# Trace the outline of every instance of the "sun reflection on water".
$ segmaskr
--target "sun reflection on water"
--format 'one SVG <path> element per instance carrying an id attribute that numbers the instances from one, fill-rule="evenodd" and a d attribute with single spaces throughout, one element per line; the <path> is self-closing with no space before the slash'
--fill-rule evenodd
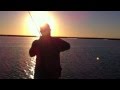
<path id="1" fill-rule="evenodd" d="M 31 61 L 31 68 L 30 66 L 29 70 L 31 73 L 31 75 L 29 75 L 29 78 L 34 79 L 34 72 L 35 64 L 36 56 L 34 57 L 32 57 L 30 61 Z"/>
<path id="2" fill-rule="evenodd" d="M 31 60 L 28 61 L 31 61 L 27 63 L 27 70 L 24 70 L 25 73 L 28 79 L 34 79 L 34 70 L 35 66 L 36 56 L 29 59 Z"/>

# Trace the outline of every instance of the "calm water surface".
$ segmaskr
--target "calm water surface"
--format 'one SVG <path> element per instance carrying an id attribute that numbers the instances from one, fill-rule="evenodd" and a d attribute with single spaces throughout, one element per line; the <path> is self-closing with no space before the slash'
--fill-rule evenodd
<path id="1" fill-rule="evenodd" d="M 63 70 L 62 71 L 62 79 L 120 79 L 120 41 L 118 40 L 108 40 L 82 39 L 63 39 L 66 41 L 70 43 L 71 45 L 71 49 L 61 53 L 61 65 Z M 25 37 L 0 37 L 0 79 L 33 79 L 35 62 L 35 57 L 33 58 L 29 57 L 29 49 L 32 43 L 32 41 L 36 39 L 37 38 Z"/>

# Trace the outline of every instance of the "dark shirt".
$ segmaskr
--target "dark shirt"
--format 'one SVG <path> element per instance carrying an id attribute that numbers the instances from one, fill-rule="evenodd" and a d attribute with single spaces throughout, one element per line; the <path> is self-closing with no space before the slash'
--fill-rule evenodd
<path id="1" fill-rule="evenodd" d="M 37 56 L 36 59 L 35 74 L 36 75 L 39 77 L 49 77 L 47 78 L 54 77 L 60 77 L 61 71 L 62 69 L 60 63 L 60 52 L 70 49 L 70 44 L 61 39 L 52 37 L 46 38 L 42 37 L 38 40 L 33 41 L 32 46 L 29 51 L 29 53 L 31 57 L 36 55 Z"/>

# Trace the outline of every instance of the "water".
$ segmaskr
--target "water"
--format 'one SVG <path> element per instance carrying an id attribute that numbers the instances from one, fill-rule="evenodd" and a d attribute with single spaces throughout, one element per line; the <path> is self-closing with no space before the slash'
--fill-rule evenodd
<path id="1" fill-rule="evenodd" d="M 115 40 L 108 40 L 82 39 L 63 39 L 66 41 L 70 43 L 71 45 L 71 49 L 61 53 L 60 55 L 61 57 L 62 74 L 61 78 L 64 79 L 120 79 L 120 41 Z M 25 37 L 0 37 L 0 79 L 33 79 L 35 62 L 35 57 L 33 58 L 29 57 L 29 53 L 28 52 L 31 45 L 32 41 L 36 39 L 37 38 Z"/>

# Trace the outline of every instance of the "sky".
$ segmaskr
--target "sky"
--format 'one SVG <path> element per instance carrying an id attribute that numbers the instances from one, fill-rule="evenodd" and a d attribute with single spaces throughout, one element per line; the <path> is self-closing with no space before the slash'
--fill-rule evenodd
<path id="1" fill-rule="evenodd" d="M 120 38 L 120 11 L 36 11 L 32 11 L 31 10 L 29 15 L 28 11 L 0 11 L 0 34 L 17 35 L 39 35 L 39 28 L 41 23 L 42 25 L 42 21 L 49 22 L 50 25 L 52 30 L 51 35 L 53 36 L 57 36 L 76 37 L 94 37 L 113 38 Z M 31 15 L 33 17 L 30 17 L 30 13 Z"/>

